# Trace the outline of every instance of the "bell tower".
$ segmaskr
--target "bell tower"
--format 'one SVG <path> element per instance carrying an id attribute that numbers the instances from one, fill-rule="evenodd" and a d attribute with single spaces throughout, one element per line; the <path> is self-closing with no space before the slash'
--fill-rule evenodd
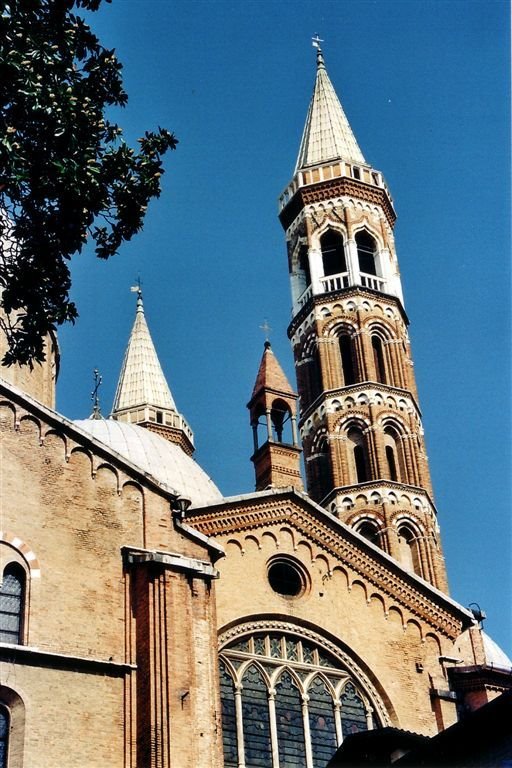
<path id="1" fill-rule="evenodd" d="M 315 84 L 293 177 L 280 199 L 280 220 L 286 233 L 292 297 L 292 319 L 288 331 L 294 354 L 300 405 L 299 425 L 306 468 L 307 489 L 312 498 L 418 575 L 446 592 L 447 584 L 421 422 L 393 232 L 396 214 L 383 174 L 365 161 L 326 70 L 322 52 L 318 46 Z"/>

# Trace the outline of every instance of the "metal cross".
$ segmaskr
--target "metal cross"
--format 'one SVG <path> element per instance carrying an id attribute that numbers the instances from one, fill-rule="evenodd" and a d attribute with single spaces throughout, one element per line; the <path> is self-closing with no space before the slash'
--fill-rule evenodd
<path id="1" fill-rule="evenodd" d="M 321 48 L 320 43 L 322 43 L 325 41 L 324 40 L 319 38 L 318 34 L 316 34 L 312 39 L 312 44 L 315 48 L 319 49 Z"/>
<path id="2" fill-rule="evenodd" d="M 265 319 L 263 325 L 260 326 L 260 329 L 264 331 L 266 339 L 266 341 L 269 341 L 269 336 L 272 330 L 272 329 L 268 323 L 267 319 Z"/>

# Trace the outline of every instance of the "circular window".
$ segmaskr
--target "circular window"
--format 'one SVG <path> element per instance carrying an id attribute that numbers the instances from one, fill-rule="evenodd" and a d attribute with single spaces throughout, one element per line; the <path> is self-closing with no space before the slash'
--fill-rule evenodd
<path id="1" fill-rule="evenodd" d="M 306 587 L 306 575 L 301 566 L 292 560 L 287 558 L 280 557 L 272 560 L 268 566 L 268 578 L 270 585 L 275 592 L 285 597 L 296 597 L 302 595 Z"/>

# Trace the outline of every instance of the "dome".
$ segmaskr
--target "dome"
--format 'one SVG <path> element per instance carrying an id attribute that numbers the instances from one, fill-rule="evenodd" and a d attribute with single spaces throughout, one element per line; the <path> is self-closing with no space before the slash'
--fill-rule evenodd
<path id="1" fill-rule="evenodd" d="M 488 664 L 502 669 L 507 669 L 512 671 L 512 662 L 505 653 L 491 637 L 484 632 L 482 632 L 482 636 L 487 665 Z"/>
<path id="2" fill-rule="evenodd" d="M 151 475 L 158 481 L 192 502 L 192 506 L 202 506 L 220 501 L 222 495 L 212 480 L 192 458 L 186 454 L 179 446 L 144 428 L 136 425 L 111 419 L 87 419 L 72 422 L 78 427 L 135 465 L 141 470 Z"/>

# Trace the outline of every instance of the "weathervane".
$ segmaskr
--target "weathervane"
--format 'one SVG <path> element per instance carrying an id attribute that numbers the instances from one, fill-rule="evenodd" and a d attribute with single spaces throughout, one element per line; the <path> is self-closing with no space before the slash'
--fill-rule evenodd
<path id="1" fill-rule="evenodd" d="M 102 383 L 102 377 L 99 373 L 98 369 L 96 367 L 93 372 L 94 381 L 95 385 L 93 390 L 91 394 L 91 399 L 93 403 L 93 411 L 91 415 L 91 419 L 98 419 L 102 418 L 100 410 L 99 389 Z"/>
<path id="2" fill-rule="evenodd" d="M 319 38 L 318 34 L 316 34 L 312 39 L 312 46 L 320 50 L 321 48 L 320 43 L 322 43 L 325 41 L 324 40 Z"/>
<path id="3" fill-rule="evenodd" d="M 131 292 L 135 292 L 138 294 L 138 298 L 142 296 L 142 282 L 139 274 L 135 281 L 136 284 L 130 288 Z"/>

